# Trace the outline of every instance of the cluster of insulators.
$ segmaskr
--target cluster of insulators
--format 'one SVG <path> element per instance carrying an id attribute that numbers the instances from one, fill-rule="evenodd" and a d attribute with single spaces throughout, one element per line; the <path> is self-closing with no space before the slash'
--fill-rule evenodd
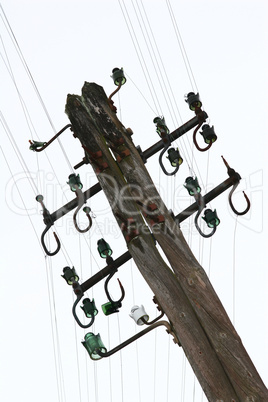
<path id="1" fill-rule="evenodd" d="M 92 360 L 98 360 L 102 358 L 101 354 L 98 352 L 107 353 L 107 349 L 104 345 L 99 333 L 96 336 L 93 332 L 89 332 L 84 336 L 84 340 L 82 343 L 89 355 Z M 131 310 L 130 317 L 134 320 L 136 324 L 140 326 L 145 324 L 150 325 L 149 320 L 149 316 L 146 312 L 143 305 L 140 306 L 134 305 Z M 157 320 L 160 318 L 159 316 Z M 163 316 L 163 314 L 160 315 Z"/>
<path id="2" fill-rule="evenodd" d="M 169 176 L 174 175 L 178 172 L 179 168 L 183 161 L 178 148 L 170 147 L 172 142 L 172 137 L 168 128 L 165 121 L 164 116 L 160 117 L 156 117 L 153 121 L 156 126 L 156 131 L 161 138 L 164 144 L 164 148 L 161 152 L 159 156 L 159 163 L 164 173 Z M 209 126 L 208 124 L 204 124 L 200 123 L 194 131 L 193 136 L 193 141 L 196 147 L 200 151 L 204 151 L 208 150 L 211 146 L 217 139 L 217 137 L 214 130 L 214 126 Z M 190 110 L 194 110 L 196 114 L 200 113 L 202 104 L 198 93 L 196 94 L 190 92 L 186 97 L 185 101 L 188 103 Z M 171 166 L 175 168 L 172 172 L 167 172 L 164 166 L 162 159 L 167 150 L 168 155 L 167 158 L 170 162 Z M 204 148 L 201 148 L 198 144 L 196 138 L 197 131 L 201 128 L 200 134 L 203 136 L 204 142 L 208 145 Z"/>
<path id="3" fill-rule="evenodd" d="M 201 194 L 201 188 L 198 181 L 197 177 L 187 177 L 184 186 L 187 190 L 190 196 L 194 197 L 197 203 L 198 207 L 198 211 L 196 215 L 194 220 L 196 229 L 202 236 L 206 238 L 211 237 L 215 233 L 216 229 L 220 222 L 219 218 L 218 218 L 216 210 L 212 211 L 211 209 L 205 209 L 205 204 L 203 198 Z M 198 223 L 198 218 L 204 209 L 204 215 L 202 218 L 210 229 L 212 229 L 210 233 L 206 234 L 202 231 Z"/>
<path id="4" fill-rule="evenodd" d="M 157 321 L 165 314 L 160 307 L 161 314 L 149 323 L 149 317 L 143 306 L 134 305 L 131 310 L 130 317 L 139 325 L 147 324 L 148 328 L 140 332 L 112 350 L 108 352 L 102 341 L 100 335 L 90 332 L 86 334 L 82 343 L 86 349 L 91 359 L 96 360 L 109 356 L 150 331 L 160 325 L 164 325 L 168 328 L 167 332 L 173 334 L 175 343 L 180 342 L 172 330 L 170 323 L 163 321 Z M 88 297 L 84 297 L 83 286 L 79 284 L 79 278 L 74 267 L 64 267 L 62 276 L 68 285 L 72 286 L 77 297 L 72 308 L 73 315 L 78 325 L 83 328 L 88 328 L 93 324 L 98 313 L 94 298 L 91 301 Z M 204 237 L 212 236 L 220 222 L 216 210 L 205 209 L 205 202 L 201 194 L 201 189 L 197 177 L 187 177 L 184 186 L 190 195 L 194 197 L 198 207 L 198 211 L 194 220 L 197 231 Z M 156 117 L 153 121 L 164 145 L 159 157 L 159 163 L 164 173 L 170 176 L 176 174 L 183 161 L 178 148 L 170 147 L 173 139 L 167 126 L 164 117 Z M 204 117 L 201 112 L 202 103 L 198 93 L 189 92 L 185 100 L 189 106 L 190 110 L 194 111 L 200 122 L 195 129 L 193 135 L 193 141 L 198 151 L 206 151 L 217 139 L 213 126 L 204 123 Z M 113 252 L 109 244 L 102 238 L 97 241 L 97 248 L 101 258 L 106 258 L 108 274 L 104 284 L 104 288 L 108 301 L 101 306 L 103 313 L 108 316 L 114 313 L 118 313 L 125 295 L 125 290 L 118 278 L 121 296 L 117 301 L 111 298 L 108 288 L 109 282 L 117 271 L 117 267 L 112 257 Z M 78 175 L 72 173 L 68 178 L 67 184 L 77 197 L 77 208 L 74 213 L 73 218 L 74 225 L 81 234 L 87 232 L 92 226 L 91 210 L 87 205 L 83 209 L 88 219 L 88 226 L 83 229 L 77 224 L 77 214 L 87 200 L 82 190 L 83 186 Z M 54 223 L 54 218 L 45 207 L 42 195 L 37 195 L 36 200 L 42 205 L 44 222 L 46 227 L 41 236 L 41 243 L 47 255 L 53 256 L 60 250 L 61 244 L 55 232 L 54 235 L 57 245 L 54 253 L 48 250 L 44 241 L 44 236 Z M 116 112 L 116 108 L 112 100 L 113 95 L 125 84 L 126 80 L 123 69 L 114 68 L 112 72 L 112 78 L 117 88 L 108 98 L 111 109 Z M 43 150 L 68 128 L 72 129 L 69 123 L 48 142 L 30 141 L 30 149 L 34 151 L 39 152 Z M 229 202 L 232 209 L 237 215 L 243 215 L 250 209 L 250 202 L 244 192 L 247 204 L 245 211 L 239 212 L 234 208 L 232 201 L 232 195 L 238 184 L 238 181 L 233 187 L 229 195 Z M 76 314 L 76 308 L 80 300 L 82 304 L 80 307 L 89 321 L 84 325 Z M 207 225 L 212 230 L 206 235 L 199 226 L 198 219 L 204 209 L 202 218 Z M 171 173 L 166 171 L 162 160 L 166 151 L 167 158 L 174 169 Z M 199 146 L 196 139 L 196 134 L 201 127 L 200 133 L 206 144 L 205 149 Z M 234 172 L 223 158 L 224 162 L 227 167 L 229 176 Z"/>
<path id="5" fill-rule="evenodd" d="M 164 117 L 157 117 L 152 121 L 155 123 L 156 127 L 156 131 L 161 138 L 164 144 L 164 147 L 159 156 L 159 162 L 162 169 L 165 174 L 169 176 L 176 174 L 179 169 L 180 165 L 184 162 L 181 156 L 178 147 L 177 149 L 173 148 L 170 148 L 171 142 L 170 133 L 165 121 Z M 167 151 L 168 155 L 167 158 L 175 169 L 170 173 L 165 168 L 162 159 L 166 151 Z"/>
<path id="6" fill-rule="evenodd" d="M 120 307 L 122 307 L 122 301 L 125 295 L 124 289 L 118 278 L 118 280 L 121 291 L 121 296 L 119 300 L 114 301 L 111 297 L 108 290 L 108 284 L 113 276 L 117 271 L 117 269 L 111 269 L 111 272 L 108 276 L 105 282 L 104 289 L 105 287 L 105 292 L 109 301 L 101 306 L 103 313 L 107 316 L 113 313 L 118 312 Z M 79 296 L 79 277 L 76 272 L 75 268 L 65 267 L 63 269 L 63 273 L 62 277 L 66 280 L 67 284 L 72 286 L 78 290 L 76 292 Z M 101 258 L 105 258 L 108 265 L 112 265 L 113 259 L 111 256 L 113 252 L 109 244 L 102 238 L 97 241 L 97 248 Z M 87 327 L 92 325 L 94 321 L 94 317 L 98 312 L 95 305 L 94 298 L 91 302 L 87 297 L 83 301 L 83 306 L 81 307 L 87 317 L 92 319 L 92 321 Z M 77 318 L 76 314 L 74 318 Z"/>
<path id="7" fill-rule="evenodd" d="M 76 321 L 82 328 L 89 328 L 95 322 L 95 317 L 98 313 L 94 298 L 91 300 L 87 297 L 82 300 L 82 304 L 80 307 L 90 322 L 86 324 L 82 324 L 76 313 L 76 307 L 84 295 L 79 284 L 79 277 L 74 267 L 64 267 L 62 276 L 65 280 L 67 284 L 73 287 L 74 291 L 77 295 L 77 299 L 74 304 L 73 309 L 73 314 Z M 99 334 L 95 335 L 94 333 L 90 332 L 86 334 L 82 343 L 88 352 L 91 359 L 97 360 L 103 357 L 99 352 L 106 353 L 107 351 L 103 343 Z M 122 307 L 122 301 L 125 295 L 124 289 L 120 281 L 119 282 L 122 294 L 119 300 L 116 301 L 112 300 L 108 290 L 108 283 L 117 270 L 118 269 L 111 269 L 111 272 L 105 282 L 104 288 L 109 301 L 105 303 L 101 306 L 103 313 L 107 316 L 119 312 L 119 308 Z M 162 310 L 160 315 L 149 323 L 149 316 L 146 312 L 143 305 L 139 306 L 136 305 L 131 308 L 130 316 L 139 326 L 144 324 L 149 325 L 156 323 L 164 314 Z M 98 240 L 97 245 L 98 252 L 102 258 L 105 258 L 108 266 L 113 264 L 112 254 L 113 252 L 109 244 L 103 238 Z"/>

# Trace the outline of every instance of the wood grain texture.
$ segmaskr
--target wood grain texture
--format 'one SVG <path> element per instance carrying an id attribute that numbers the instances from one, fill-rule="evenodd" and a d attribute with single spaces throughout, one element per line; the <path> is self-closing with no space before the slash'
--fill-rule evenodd
<path id="1" fill-rule="evenodd" d="M 92 159 L 91 163 L 120 227 L 130 217 L 134 218 L 140 234 L 132 239 L 127 245 L 132 256 L 140 271 L 156 296 L 172 324 L 187 357 L 205 393 L 210 401 L 268 401 L 267 390 L 253 365 L 206 274 L 193 255 L 178 226 L 170 215 L 167 208 L 163 203 L 127 131 L 111 110 L 102 87 L 95 84 L 85 83 L 82 92 L 82 96 L 68 95 L 66 109 L 75 133 L 84 147 L 92 152 L 102 151 L 102 162 L 106 162 L 108 167 L 100 173 L 98 166 Z M 168 259 L 173 271 L 165 263 L 153 243 L 148 227 L 149 226 Z M 153 217 L 147 206 L 151 203 L 157 204 L 156 214 L 164 215 L 164 222 L 151 225 Z M 120 163 L 116 162 L 107 145 L 113 146 L 113 154 L 119 156 Z M 124 157 L 124 149 L 129 149 L 131 155 Z M 91 154 L 86 151 L 86 156 L 90 158 Z M 123 141 L 120 146 L 120 137 Z M 122 232 L 126 239 L 126 233 Z"/>

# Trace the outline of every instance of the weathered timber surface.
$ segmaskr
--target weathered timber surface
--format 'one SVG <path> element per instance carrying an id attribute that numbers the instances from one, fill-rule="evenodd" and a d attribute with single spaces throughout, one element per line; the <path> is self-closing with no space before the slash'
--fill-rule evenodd
<path id="1" fill-rule="evenodd" d="M 66 110 L 76 135 L 81 142 L 85 150 L 86 156 L 90 157 L 92 153 L 102 150 L 102 162 L 106 162 L 108 166 L 103 172 L 99 172 L 99 166 L 92 160 L 92 166 L 107 198 L 120 228 L 126 218 L 134 216 L 140 235 L 128 242 L 128 248 L 141 273 L 151 288 L 172 324 L 187 357 L 195 373 L 209 400 L 214 401 L 220 400 L 231 401 L 239 400 L 232 386 L 229 381 L 223 368 L 188 299 L 183 291 L 179 282 L 172 271 L 166 264 L 156 248 L 137 204 L 131 194 L 129 186 L 126 186 L 126 180 L 109 150 L 103 135 L 111 135 L 110 129 L 106 125 L 111 123 L 109 116 L 103 114 L 101 106 L 98 102 L 99 92 L 103 88 L 86 83 L 83 89 L 82 96 L 68 95 Z M 124 198 L 118 196 L 124 192 Z"/>
<path id="2" fill-rule="evenodd" d="M 204 270 L 197 261 L 192 253 L 179 228 L 175 223 L 161 199 L 132 141 L 124 127 L 110 109 L 103 89 L 95 84 L 86 83 L 83 89 L 83 97 L 95 126 L 98 125 L 99 140 L 103 140 L 103 134 L 113 142 L 115 138 L 123 137 L 125 145 L 130 151 L 130 155 L 120 161 L 119 166 L 129 185 L 129 190 L 135 202 L 128 211 L 132 211 L 132 217 L 136 218 L 140 210 L 143 214 L 148 224 L 151 224 L 151 217 L 146 216 L 148 202 L 157 204 L 159 213 L 165 217 L 164 223 L 151 225 L 151 229 L 155 237 L 165 253 L 178 280 L 182 291 L 189 301 L 213 349 L 217 356 L 214 363 L 219 360 L 228 378 L 223 388 L 218 388 L 217 398 L 222 400 L 261 401 L 268 401 L 268 392 L 244 347 L 228 316 L 210 282 Z M 199 378 L 199 374 L 196 369 L 188 355 L 187 351 L 182 340 L 182 345 L 209 400 L 215 401 L 215 395 L 210 394 L 205 388 Z M 141 262 L 136 255 L 136 262 L 141 271 L 146 270 L 148 258 L 143 255 Z M 214 374 L 214 387 L 219 377 Z M 210 349 L 203 349 L 202 353 L 208 354 Z M 130 251 L 135 243 L 134 241 L 129 244 Z M 175 326 L 176 319 L 169 317 Z M 166 304 L 165 312 L 169 312 L 169 308 Z M 227 390 L 231 391 L 229 395 L 223 393 Z M 213 389 L 213 382 L 208 385 Z M 146 252 L 151 253 L 151 247 Z M 149 277 L 149 282 L 155 279 Z M 188 318 L 193 319 L 193 313 Z M 120 153 L 120 146 L 116 149 Z M 172 299 L 173 295 L 168 291 Z M 235 393 L 231 390 L 233 386 Z"/>

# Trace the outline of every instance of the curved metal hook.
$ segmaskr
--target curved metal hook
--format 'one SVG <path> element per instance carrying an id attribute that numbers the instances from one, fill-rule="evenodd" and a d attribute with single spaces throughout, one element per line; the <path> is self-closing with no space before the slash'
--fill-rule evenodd
<path id="1" fill-rule="evenodd" d="M 76 192 L 75 192 L 78 199 L 78 206 L 74 213 L 73 218 L 74 225 L 78 232 L 83 233 L 87 232 L 91 227 L 92 225 L 92 220 L 90 214 L 89 216 L 89 212 L 92 210 L 90 208 L 86 206 L 83 210 L 85 212 L 88 219 L 89 223 L 88 227 L 84 229 L 79 228 L 78 224 L 77 223 L 77 214 L 84 204 L 84 195 L 82 191 L 77 187 L 79 186 L 75 186 L 76 188 Z"/>
<path id="2" fill-rule="evenodd" d="M 78 325 L 83 328 L 88 328 L 94 323 L 95 317 L 93 314 L 90 323 L 85 325 L 81 323 L 81 322 L 76 314 L 76 307 L 79 302 L 82 298 L 84 294 L 82 293 L 83 294 L 79 295 L 73 305 L 72 312 L 75 319 Z"/>
<path id="3" fill-rule="evenodd" d="M 122 82 L 121 81 L 115 91 L 112 92 L 108 99 L 108 103 L 112 111 L 116 113 L 117 111 L 116 105 L 115 107 L 114 105 L 114 101 L 113 103 L 112 97 L 119 91 L 122 86 Z"/>
<path id="4" fill-rule="evenodd" d="M 169 173 L 165 168 L 162 161 L 163 156 L 167 149 L 169 148 L 170 144 L 167 144 L 161 152 L 159 156 L 159 163 L 161 167 L 163 172 L 167 175 L 170 176 L 174 175 L 178 172 L 179 168 L 180 167 L 179 162 L 178 162 L 176 167 L 174 171 Z"/>
<path id="5" fill-rule="evenodd" d="M 217 226 L 215 225 L 210 233 L 208 234 L 203 233 L 197 222 L 200 215 L 203 209 L 204 208 L 200 208 L 197 213 L 195 217 L 194 224 L 195 222 L 195 226 L 197 230 L 202 237 L 207 238 L 211 237 L 216 231 Z"/>
<path id="6" fill-rule="evenodd" d="M 114 89 L 116 90 L 112 92 L 108 99 L 108 102 L 111 102 L 111 98 L 119 91 L 122 86 L 122 81 L 120 81 L 120 82 L 116 89 Z"/>
<path id="7" fill-rule="evenodd" d="M 119 303 L 124 299 L 125 295 L 125 291 L 123 286 L 118 278 L 116 279 L 118 280 L 121 291 L 121 297 L 120 299 L 116 301 L 112 300 L 112 299 L 109 293 L 108 288 L 108 284 L 110 280 L 117 271 L 117 269 L 116 269 L 109 275 L 105 282 L 104 286 L 105 292 L 109 301 L 115 303 Z"/>
<path id="8" fill-rule="evenodd" d="M 250 201 L 248 197 L 243 190 L 243 193 L 247 203 L 247 206 L 245 210 L 241 212 L 237 211 L 233 204 L 232 200 L 232 196 L 239 183 L 235 183 L 237 184 L 234 184 L 230 192 L 228 197 L 229 203 L 231 208 L 234 213 L 240 216 L 246 214 L 249 210 L 251 205 Z"/>
<path id="9" fill-rule="evenodd" d="M 212 141 L 211 140 L 207 147 L 203 148 L 200 148 L 197 142 L 196 137 L 197 132 L 202 125 L 204 123 L 200 123 L 195 129 L 193 133 L 193 141 L 196 147 L 199 151 L 203 152 L 209 149 L 212 145 Z"/>
<path id="10" fill-rule="evenodd" d="M 60 134 L 64 132 L 67 128 L 72 127 L 72 125 L 70 124 L 68 124 L 62 128 L 56 135 L 47 142 L 41 143 L 42 142 L 33 141 L 29 140 L 30 144 L 30 149 L 36 152 L 40 152 L 42 151 L 50 145 Z M 41 148 L 38 147 L 42 146 L 41 147 Z"/>
<path id="11" fill-rule="evenodd" d="M 150 322 L 145 320 L 144 317 L 142 317 L 140 318 L 143 323 L 147 325 L 149 325 L 153 324 L 158 321 L 158 320 L 164 316 L 164 312 L 162 311 L 161 310 L 161 314 L 157 317 L 151 321 Z"/>
<path id="12" fill-rule="evenodd" d="M 43 232 L 41 236 L 41 243 L 47 255 L 52 256 L 53 256 L 58 253 L 61 247 L 61 244 L 59 239 L 56 233 L 54 231 L 53 234 L 55 238 L 57 243 L 57 247 L 55 251 L 53 252 L 48 251 L 48 250 L 45 244 L 44 239 L 45 235 L 51 227 L 53 225 L 49 224 L 51 225 L 47 225 Z"/>
<path id="13" fill-rule="evenodd" d="M 248 197 L 243 190 L 243 193 L 247 203 L 247 206 L 245 210 L 241 212 L 238 212 L 234 206 L 232 200 L 232 196 L 239 183 L 241 176 L 232 168 L 231 168 L 226 160 L 223 156 L 221 156 L 225 165 L 227 168 L 227 172 L 229 176 L 235 178 L 235 180 L 238 182 L 234 183 L 234 184 L 229 194 L 228 198 L 230 206 L 234 213 L 238 215 L 242 215 L 246 214 L 249 210 L 251 205 L 250 201 Z"/>
<path id="14" fill-rule="evenodd" d="M 90 214 L 89 216 L 89 212 L 92 210 L 88 207 L 85 207 L 83 210 L 85 213 L 88 219 L 89 223 L 88 227 L 84 229 L 80 229 L 77 223 L 76 218 L 77 214 L 81 207 L 78 207 L 75 212 L 73 216 L 73 219 L 74 225 L 78 232 L 83 233 L 87 232 L 91 227 L 92 225 L 92 220 Z"/>

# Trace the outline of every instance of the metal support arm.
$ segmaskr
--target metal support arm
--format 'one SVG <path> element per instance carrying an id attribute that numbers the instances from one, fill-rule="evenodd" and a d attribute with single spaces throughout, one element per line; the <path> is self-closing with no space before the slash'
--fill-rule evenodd
<path id="1" fill-rule="evenodd" d="M 171 325 L 166 321 L 158 321 L 145 329 L 141 331 L 124 342 L 111 350 L 105 353 L 98 349 L 95 351 L 102 357 L 108 357 L 112 355 L 128 345 L 154 329 L 160 326 L 166 326 L 167 330 L 167 332 L 173 336 L 174 338 L 174 342 L 179 344 L 180 346 L 180 343 L 177 337 L 172 330 Z"/>
<path id="2" fill-rule="evenodd" d="M 228 189 L 233 186 L 237 181 L 238 184 L 240 179 L 239 179 L 235 177 L 230 177 L 224 181 L 212 190 L 203 196 L 203 200 L 205 205 L 214 199 Z M 174 217 L 180 223 L 182 222 L 194 213 L 199 210 L 199 203 L 195 202 L 192 204 L 184 210 Z"/>
<path id="3" fill-rule="evenodd" d="M 80 285 L 83 292 L 85 292 L 102 280 L 107 276 L 111 274 L 111 273 L 114 269 L 119 267 L 131 259 L 132 257 L 129 251 L 125 252 L 125 253 L 115 260 L 114 260 L 112 264 L 108 264 L 107 266 Z"/>
<path id="4" fill-rule="evenodd" d="M 206 120 L 207 116 L 206 112 L 203 111 L 199 117 L 196 116 L 169 134 L 170 143 L 171 143 L 192 129 L 199 124 L 200 118 Z M 75 198 L 51 214 L 51 218 L 54 222 L 78 206 L 78 200 L 79 199 Z M 162 140 L 160 140 L 152 146 L 144 151 L 140 151 L 144 157 L 144 161 L 145 161 L 152 156 L 164 148 L 165 145 Z M 102 190 L 100 183 L 97 183 L 91 187 L 83 193 L 85 203 L 89 198 L 95 195 Z"/>

